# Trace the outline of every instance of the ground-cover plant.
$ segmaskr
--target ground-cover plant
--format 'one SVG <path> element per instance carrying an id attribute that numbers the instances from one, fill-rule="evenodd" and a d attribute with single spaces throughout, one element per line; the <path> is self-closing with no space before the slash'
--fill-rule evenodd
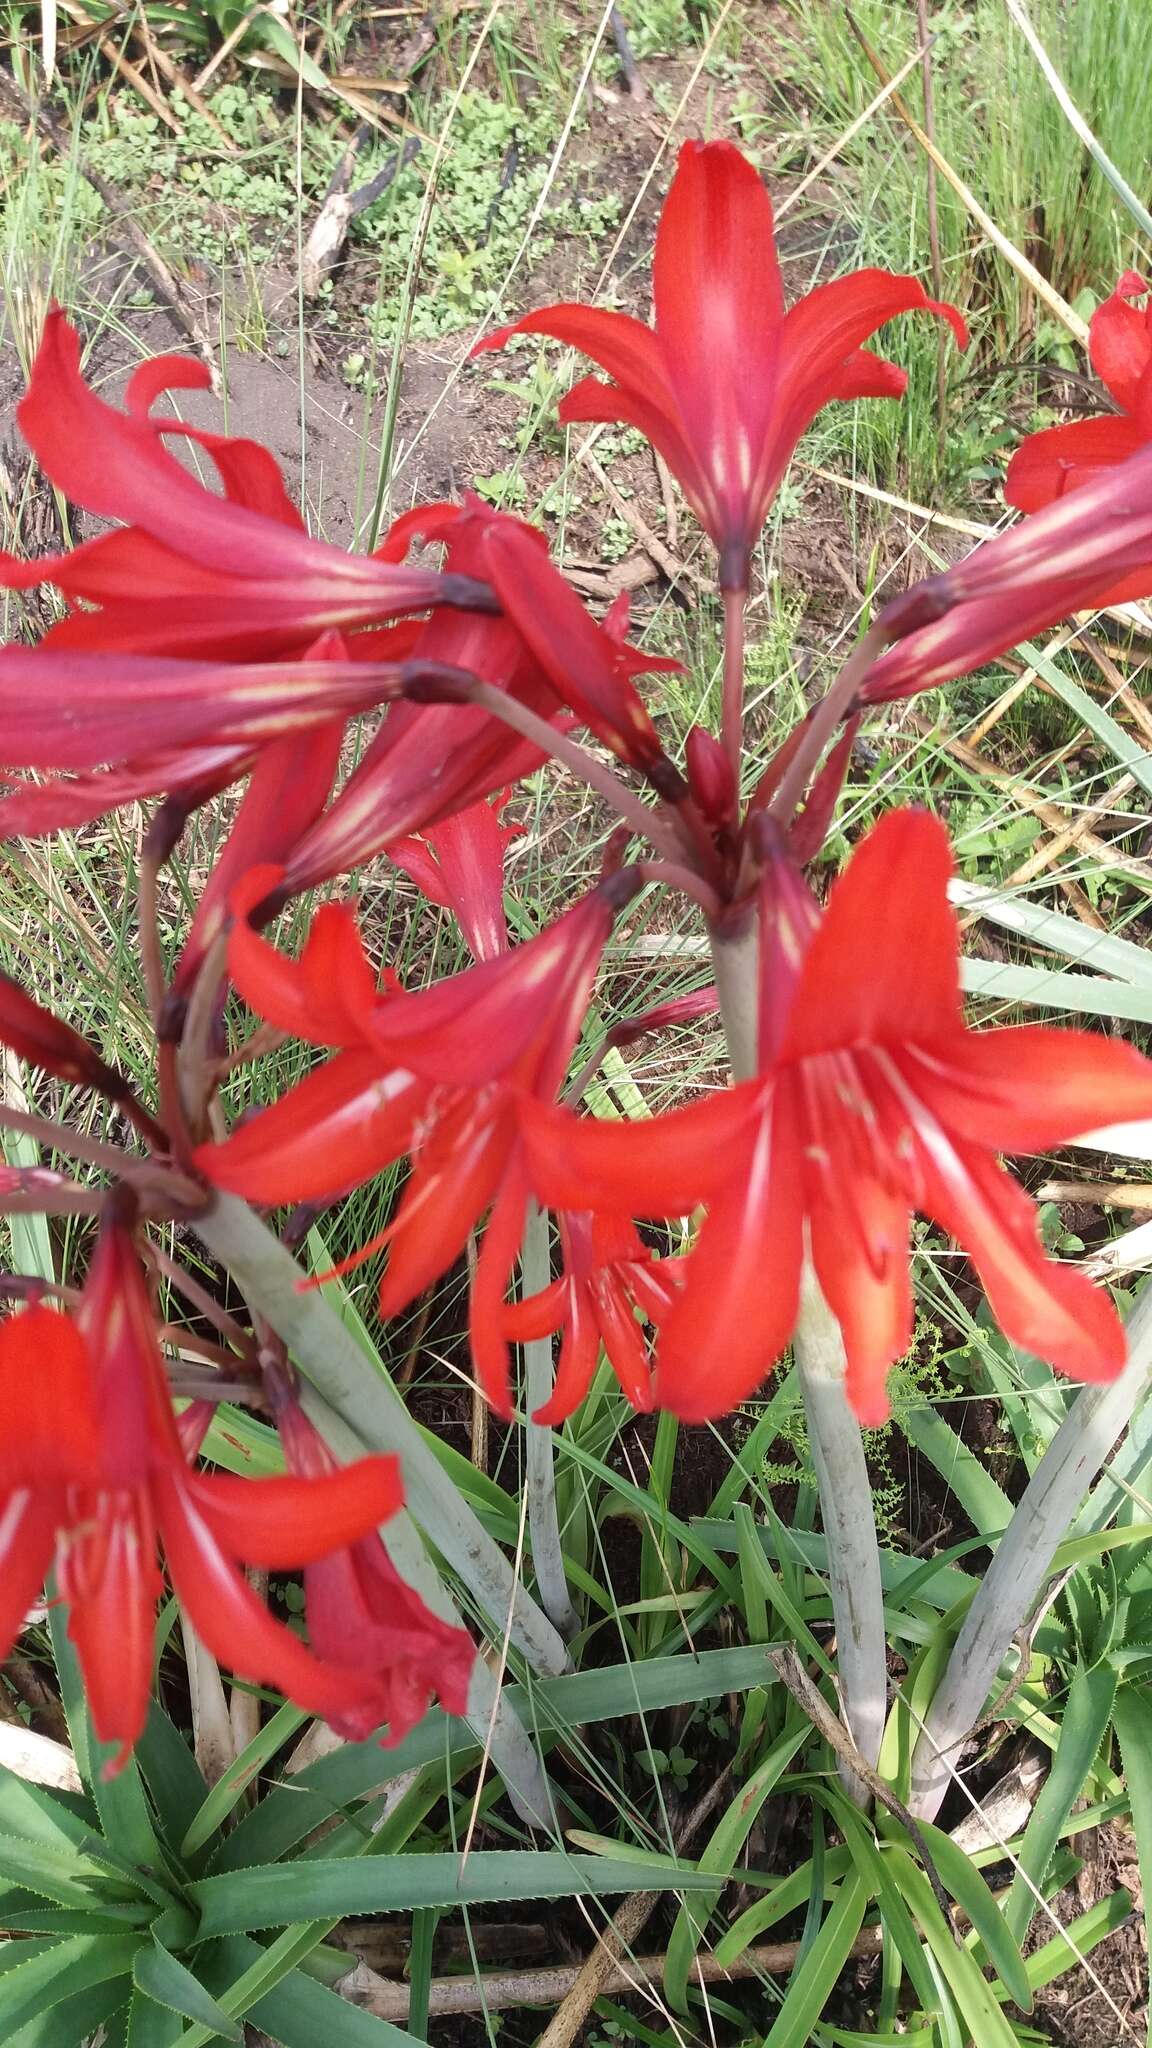
<path id="1" fill-rule="evenodd" d="M 1044 1028 L 966 1029 L 947 833 L 923 810 L 893 810 L 856 846 L 824 905 L 804 873 L 824 851 L 859 723 L 869 709 L 951 681 L 1075 610 L 1147 594 L 1152 581 L 1152 455 L 1139 434 L 1148 337 L 1130 276 L 1099 318 L 1123 430 L 1024 450 L 1028 515 L 1019 526 L 880 610 L 829 691 L 754 776 L 744 747 L 745 623 L 753 548 L 795 442 L 825 404 L 901 395 L 901 372 L 863 345 L 893 313 L 964 322 L 915 279 L 872 269 L 822 285 L 784 313 L 765 187 L 731 144 L 686 146 L 656 243 L 654 325 L 576 304 L 516 323 L 577 346 L 607 373 L 568 394 L 566 419 L 628 424 L 656 445 L 715 547 L 725 631 L 721 712 L 672 758 L 638 678 L 665 665 L 630 646 L 624 608 L 597 623 L 557 571 L 537 530 L 474 499 L 405 514 L 369 558 L 312 539 L 263 448 L 197 429 L 221 497 L 173 460 L 161 394 L 207 380 L 182 358 L 145 364 L 119 412 L 85 385 L 75 331 L 51 312 L 20 421 L 56 488 L 119 526 L 59 556 L 1 565 L 9 584 L 54 583 L 70 608 L 37 645 L 0 659 L 6 832 L 29 837 L 157 797 L 140 864 L 138 936 L 154 1062 L 147 1102 L 73 1026 L 14 984 L 0 998 L 0 1037 L 33 1069 L 109 1104 L 120 1126 L 103 1136 L 10 1105 L 8 1127 L 89 1175 L 32 1160 L 8 1173 L 9 1213 L 99 1219 L 83 1287 L 23 1275 L 3 1335 L 4 1641 L 11 1642 L 54 1559 L 58 1656 L 75 1655 L 100 1751 L 78 1738 L 80 1838 L 46 1798 L 14 1800 L 10 1884 L 51 1899 L 57 1920 L 17 1896 L 7 1924 L 46 1948 L 6 1951 L 12 2029 L 52 2025 L 79 2041 L 107 2016 L 143 2040 L 227 2038 L 241 2013 L 291 2043 L 315 1994 L 281 1986 L 344 1914 L 652 1889 L 685 1894 L 665 1956 L 665 1997 L 680 2007 L 716 1900 L 766 1799 L 787 1782 L 817 1810 L 809 1858 L 748 1909 L 715 1950 L 723 1965 L 799 1906 L 812 1912 L 770 2040 L 808 2039 L 872 1910 L 886 1957 L 878 2034 L 910 2016 L 940 2040 L 1014 2038 L 998 1999 L 1025 2006 L 1049 1964 L 1018 1950 L 1037 1898 L 1067 1873 L 1057 1846 L 1089 1774 L 1105 1803 L 1118 1793 L 1102 1748 L 1122 1676 L 1121 1741 L 1138 1745 L 1148 1702 L 1101 1610 L 1142 1599 L 1144 1523 L 1104 1532 L 1085 1496 L 1146 1386 L 1147 1314 L 1121 1321 L 1102 1289 L 1044 1256 L 1025 1195 L 996 1158 L 1152 1115 L 1152 1066 L 1119 1040 Z M 860 1427 L 886 1415 L 885 1377 L 914 1340 L 908 1228 L 914 1210 L 965 1247 L 1005 1337 L 1088 1386 L 1056 1424 L 1015 1513 L 973 1519 L 996 1553 L 983 1582 L 938 1559 L 910 1567 L 877 1544 Z M 644 1530 L 643 1588 L 627 1639 L 642 1655 L 629 1713 L 755 1688 L 735 1748 L 747 1779 L 694 1861 L 605 1838 L 589 1813 L 561 1851 L 471 1849 L 472 1826 L 557 1828 L 557 1791 L 543 1754 L 620 1699 L 601 1668 L 565 1676 L 598 1528 L 557 1486 L 552 1430 L 565 1423 L 571 1463 L 624 1498 Z M 1062 1568 L 1116 1553 L 1117 1583 L 1079 1584 L 1042 1645 L 1069 1692 L 1047 1800 L 1025 1832 L 1006 1905 L 934 1823 L 944 1791 L 1042 1589 Z M 202 1718 L 218 1659 L 353 1739 L 215 1835 L 273 1746 L 267 1731 L 157 1839 L 179 1738 L 146 1763 L 159 1541 L 187 1624 Z M 467 1330 L 477 1380 L 498 1416 L 528 1431 L 523 1508 L 430 1443 L 321 1281 L 385 1253 L 380 1313 L 400 1315 L 474 1246 Z M 701 1526 L 668 1509 L 677 1424 L 717 1419 L 751 1399 L 791 1342 L 817 1478 L 834 1648 L 806 1613 L 812 1545 L 720 1497 Z M 543 930 L 509 936 L 502 793 L 553 759 L 619 819 L 584 894 Z M 456 918 L 475 963 L 416 991 L 370 957 L 351 905 L 322 903 L 294 950 L 264 936 L 286 905 L 385 852 Z M 378 1856 L 410 1837 L 370 1807 L 394 1767 L 369 1737 L 379 1726 L 421 1770 L 458 1742 L 432 1691 L 489 1754 L 511 1806 L 478 1795 L 459 1858 Z M 655 892 L 679 893 L 698 908 L 716 987 L 585 1028 L 605 950 Z M 658 1119 L 587 1114 L 615 1049 L 720 1010 L 730 1080 Z M 175 946 L 158 929 L 159 879 L 193 813 L 239 784 L 244 796 Z M 411 1170 L 381 1235 L 325 1276 L 323 1211 L 403 1160 Z M 661 1410 L 648 1485 L 626 1488 L 604 1463 L 613 1435 L 602 1351 L 630 1407 Z M 243 1115 L 248 1068 L 287 1040 L 325 1052 L 270 1104 Z M 751 1654 L 702 1673 L 685 1647 L 729 1599 L 744 1613 Z M 302 1571 L 310 1652 L 237 1568 Z M 324 2005 L 333 2040 L 385 2040 L 388 2023 Z M 107 1817 L 140 1747 L 144 1785 L 122 1839 Z M 342 770 L 347 721 L 388 707 L 353 771 Z M 890 1712 L 886 1603 L 911 1669 Z M 214 1258 L 210 1287 L 167 1242 L 171 1225 Z M 842 1772 L 791 1769 L 816 1732 Z M 500 1653 L 475 1657 L 448 1584 Z M 780 1625 L 817 1674 L 762 1652 Z M 221 1401 L 270 1417 L 239 1436 Z"/>

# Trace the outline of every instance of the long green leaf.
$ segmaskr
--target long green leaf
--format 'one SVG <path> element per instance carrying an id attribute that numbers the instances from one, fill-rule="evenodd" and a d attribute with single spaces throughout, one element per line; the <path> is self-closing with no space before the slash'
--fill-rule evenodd
<path id="1" fill-rule="evenodd" d="M 991 1967 L 995 1970 L 1009 1997 L 1025 2012 L 1031 2011 L 1032 1995 L 1028 1976 L 1017 1942 L 1002 1910 L 970 1858 L 943 1831 L 923 1821 L 919 1830 L 927 1843 L 943 1887 L 969 1919 L 983 1947 Z"/>
<path id="2" fill-rule="evenodd" d="M 806 1720 L 786 1731 L 772 1746 L 764 1759 L 733 1799 L 697 1859 L 700 1872 L 714 1872 L 721 1880 L 729 1877 L 762 1806 L 812 1730 Z M 709 1892 L 682 1903 L 668 1943 L 663 1981 L 665 1995 L 677 2011 L 687 2011 L 689 1975 L 709 1919 L 722 1893 L 722 1883 Z"/>
<path id="3" fill-rule="evenodd" d="M 936 1469 L 976 1529 L 989 1537 L 1001 1534 L 1012 1518 L 1013 1505 L 986 1467 L 945 1420 L 928 1405 L 897 1411 L 896 1419 L 902 1432 Z"/>
<path id="4" fill-rule="evenodd" d="M 129 1977 L 140 1937 L 103 1935 L 79 1936 L 45 1944 L 42 1948 L 33 1943 L 12 1943 L 10 1948 L 34 1951 L 0 1974 L 0 2040 L 8 2041 L 12 2034 L 65 2000 L 110 1980 Z"/>
<path id="5" fill-rule="evenodd" d="M 507 1688 L 514 1709 L 542 1738 L 592 1723 L 694 1703 L 779 1682 L 765 1645 L 656 1658 L 640 1664 L 623 1664 Z M 212 1867 L 222 1871 L 276 1858 L 333 1814 L 417 1766 L 477 1750 L 475 1739 L 464 1725 L 434 1709 L 403 1743 L 387 1752 L 372 1742 L 345 1746 L 302 1771 L 271 1794 L 226 1837 Z"/>
<path id="6" fill-rule="evenodd" d="M 241 2029 L 219 2005 L 188 1967 L 166 1949 L 154 1936 L 151 1943 L 140 1948 L 133 1962 L 133 1981 L 138 1993 L 182 2018 L 210 2028 L 227 2040 L 238 2043 L 242 2040 Z"/>
<path id="7" fill-rule="evenodd" d="M 298 1969 L 242 2007 L 245 2017 L 283 2048 L 419 2048 L 409 2033 L 350 2004 Z M 255 1981 L 263 1952 L 253 1940 L 236 1937 L 212 1944 L 205 1957 L 205 1974 L 224 2010 L 235 2010 L 234 1991 L 241 1983 Z M 179 2048 L 207 2048 L 212 2037 L 195 2028 L 183 2036 Z"/>
<path id="8" fill-rule="evenodd" d="M 1005 1922 L 1018 1943 L 1023 1939 L 1037 1908 L 1037 1901 L 1063 1825 L 1087 1783 L 1111 1717 L 1116 1694 L 1116 1672 L 1104 1665 L 1091 1669 L 1077 1668 L 1070 1684 L 1053 1761 L 1026 1826 L 1005 1911 Z"/>
<path id="9" fill-rule="evenodd" d="M 969 1949 L 957 1944 L 953 1928 L 944 1917 L 928 1879 L 904 1850 L 889 1850 L 892 1871 L 928 1945 L 942 1980 L 946 1983 L 978 2048 L 1018 2048 L 1017 2038 L 1003 2014 L 992 1990 Z"/>
<path id="10" fill-rule="evenodd" d="M 781 2009 L 763 2044 L 763 2048 L 809 2048 L 814 2027 L 824 2009 L 860 1931 L 868 1901 L 867 1889 L 855 1870 L 843 1882 L 813 1944 L 791 1978 Z"/>
<path id="11" fill-rule="evenodd" d="M 21 1839 L 59 1846 L 70 1844 L 77 1846 L 92 1835 L 92 1827 L 73 1807 L 44 1789 L 31 1784 L 0 1767 L 0 1828 Z"/>
<path id="12" fill-rule="evenodd" d="M 1124 1686 L 1117 1693 L 1113 1713 L 1131 1808 L 1132 1826 L 1135 1833 L 1146 1929 L 1152 1919 L 1152 1696 L 1147 1689 Z M 1152 2045 L 1152 2012 L 1150 2008 L 1147 2024 L 1149 2041 Z"/>
<path id="13" fill-rule="evenodd" d="M 62 1848 L 0 1835 L 0 1877 L 64 1906 L 99 1907 L 100 1892 L 91 1888 L 116 1876 L 105 1866 L 72 1847 Z"/>
<path id="14" fill-rule="evenodd" d="M 456 1854 L 405 1854 L 387 1858 L 329 1859 L 259 1867 L 198 1880 L 188 1888 L 188 1900 L 200 1914 L 201 1939 L 313 1919 L 518 1900 L 593 1897 L 632 1891 L 707 1890 L 715 1883 L 709 1875 L 665 1858 L 630 1862 L 545 1851 L 479 1851 L 463 1860 Z"/>

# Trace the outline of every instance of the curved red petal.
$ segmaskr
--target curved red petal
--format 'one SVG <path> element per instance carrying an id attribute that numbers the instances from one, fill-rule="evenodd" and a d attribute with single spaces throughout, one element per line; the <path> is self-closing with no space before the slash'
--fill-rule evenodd
<path id="1" fill-rule="evenodd" d="M 832 890 L 827 909 L 807 951 L 781 1057 L 791 1061 L 861 1043 L 928 1043 L 957 1034 L 961 1027 L 958 930 L 946 893 L 954 862 L 946 828 L 927 812 L 904 810 L 887 813 L 856 849 Z"/>
<path id="2" fill-rule="evenodd" d="M 372 1054 L 343 1053 L 310 1075 L 272 1107 L 257 1114 L 221 1143 L 198 1146 L 194 1156 L 198 1170 L 214 1185 L 259 1203 L 271 1204 L 333 1196 L 372 1177 L 401 1156 L 411 1145 L 414 1128 L 428 1101 L 429 1085 L 399 1069 L 381 1072 L 382 1062 Z"/>
<path id="3" fill-rule="evenodd" d="M 558 1426 L 571 1415 L 586 1397 L 594 1377 L 601 1347 L 601 1335 L 586 1288 L 572 1288 L 570 1310 L 564 1329 L 551 1396 L 532 1415 L 531 1420 L 541 1426 Z"/>
<path id="4" fill-rule="evenodd" d="M 234 1559 L 270 1570 L 290 1569 L 349 1545 L 377 1529 L 404 1506 L 404 1489 L 397 1457 L 364 1457 L 331 1473 L 305 1478 L 292 1476 L 249 1479 L 223 1473 L 192 1473 L 185 1488 L 219 1545 Z"/>
<path id="5" fill-rule="evenodd" d="M 1116 402 L 1128 412 L 1136 411 L 1147 374 L 1152 367 L 1152 307 L 1140 312 L 1129 302 L 1148 293 L 1145 281 L 1137 272 L 1124 272 L 1115 290 L 1094 313 L 1090 326 L 1089 355 L 1094 369 Z"/>
<path id="6" fill-rule="evenodd" d="M 723 1415 L 751 1396 L 787 1344 L 797 1317 L 803 1246 L 800 1146 L 791 1103 L 784 1090 L 777 1090 L 775 1101 L 763 1111 L 751 1150 L 727 1158 L 727 1191 L 713 1199 L 697 1246 L 687 1261 L 683 1290 L 661 1327 L 657 1353 L 656 1402 L 688 1422 L 703 1422 Z"/>
<path id="7" fill-rule="evenodd" d="M 731 1147 L 745 1142 L 760 1092 L 756 1083 L 746 1083 L 653 1119 L 625 1121 L 581 1117 L 566 1109 L 529 1099 L 520 1103 L 520 1123 L 534 1193 L 549 1206 L 574 1210 L 606 1209 L 618 1214 L 660 1217 L 687 1215 L 730 1171 Z"/>
<path id="8" fill-rule="evenodd" d="M 911 1085 L 942 1123 L 971 1142 L 1007 1152 L 1042 1150 L 1098 1127 L 1120 1121 L 1152 1117 L 1152 1062 L 1123 1042 L 1097 1034 L 1037 1026 L 1023 1026 L 964 1033 L 932 1056 L 913 1049 L 908 1054 Z"/>
<path id="9" fill-rule="evenodd" d="M 47 1488 L 54 1482 L 81 1482 L 99 1471 L 101 1435 L 95 1409 L 93 1370 L 86 1342 L 70 1317 L 41 1304 L 34 1304 L 0 1321 L 0 1399 L 4 1423 L 0 1435 L 0 1494 L 28 1486 Z"/>
<path id="10" fill-rule="evenodd" d="M 1005 476 L 1004 495 L 1007 503 L 1023 513 L 1032 513 L 1095 478 L 1100 472 L 1128 459 L 1148 438 L 1131 418 L 1107 416 L 1081 420 L 1042 431 L 1027 437 L 1013 453 Z"/>
<path id="11" fill-rule="evenodd" d="M 812 1261 L 825 1299 L 840 1325 L 846 1359 L 845 1392 L 858 1418 L 867 1427 L 885 1422 L 889 1412 L 885 1383 L 889 1368 L 906 1354 L 913 1339 L 914 1317 L 910 1272 L 908 1202 L 894 1189 L 858 1175 L 849 1182 L 835 1163 L 821 1180 L 818 1199 L 810 1195 L 809 1209 Z"/>
<path id="12" fill-rule="evenodd" d="M 504 1325 L 507 1292 L 523 1240 L 526 1222 L 528 1198 L 522 1175 L 514 1173 L 500 1192 L 484 1235 L 472 1283 L 469 1307 L 469 1330 L 472 1358 L 481 1389 L 497 1415 L 510 1420 L 513 1413 L 509 1351 Z"/>
<path id="13" fill-rule="evenodd" d="M 34 1491 L 28 1487 L 13 1491 L 5 1487 L 0 1502 L 0 1663 L 5 1662 L 21 1630 L 28 1611 L 38 1597 L 54 1557 L 57 1530 L 66 1517 L 63 1489 L 42 1484 Z"/>
<path id="14" fill-rule="evenodd" d="M 471 352 L 473 356 L 502 348 L 514 334 L 544 334 L 582 352 L 600 365 L 607 374 L 621 384 L 655 396 L 668 391 L 663 359 L 655 336 L 649 328 L 630 315 L 568 303 L 560 303 L 531 312 L 478 342 Z"/>

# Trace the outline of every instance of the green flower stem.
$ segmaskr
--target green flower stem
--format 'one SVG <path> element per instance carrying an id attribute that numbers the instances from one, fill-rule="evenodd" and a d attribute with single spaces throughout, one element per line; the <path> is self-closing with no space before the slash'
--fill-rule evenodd
<path id="1" fill-rule="evenodd" d="M 839 1682 L 845 1719 L 862 1759 L 876 1768 L 887 1705 L 886 1639 L 879 1552 L 871 1490 L 860 1429 L 844 1394 L 844 1350 L 839 1329 L 810 1271 L 806 1267 L 792 1351 L 804 1401 L 828 1554 L 829 1583 L 836 1634 Z M 729 934 L 713 930 L 711 937 L 716 983 L 735 1081 L 752 1077 L 757 1071 L 757 931 L 752 918 Z M 868 1789 L 844 1763 L 840 1773 L 849 1796 L 862 1808 L 869 1803 Z"/>
<path id="2" fill-rule="evenodd" d="M 960 1752 L 996 1683 L 1001 1664 L 1052 1571 L 1053 1558 L 1111 1450 L 1152 1384 L 1152 1289 L 1148 1287 L 1128 1318 L 1129 1358 L 1122 1376 L 1108 1385 L 1087 1386 L 1079 1393 L 1031 1478 L 971 1604 L 921 1732 L 913 1758 L 910 1809 L 918 1819 L 933 1820 L 960 1759 Z"/>
<path id="3" fill-rule="evenodd" d="M 546 1614 L 562 1637 L 569 1640 L 579 1629 L 579 1620 L 568 1592 L 556 1500 L 553 1430 L 527 1421 L 525 1442 L 529 1536 L 540 1602 Z M 522 1292 L 526 1296 L 545 1289 L 551 1280 L 548 1215 L 534 1204 L 530 1208 L 525 1232 L 522 1262 Z M 552 1338 L 546 1337 L 524 1343 L 525 1399 L 529 1415 L 546 1402 L 554 1386 Z"/>
<path id="4" fill-rule="evenodd" d="M 567 1669 L 567 1653 L 562 1639 L 513 1573 L 506 1559 L 429 1449 L 383 1369 L 373 1373 L 359 1344 L 315 1288 L 302 1291 L 306 1276 L 291 1255 L 246 1204 L 232 1196 L 218 1194 L 210 1209 L 195 1218 L 196 1233 L 234 1278 L 246 1299 L 274 1328 L 305 1375 L 366 1449 L 399 1455 L 408 1504 L 414 1520 L 468 1588 L 500 1638 L 505 1634 L 535 1672 L 553 1677 Z"/>

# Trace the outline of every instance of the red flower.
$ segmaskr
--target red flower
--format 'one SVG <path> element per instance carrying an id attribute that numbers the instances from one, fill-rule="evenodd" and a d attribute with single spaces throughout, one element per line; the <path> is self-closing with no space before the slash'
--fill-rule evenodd
<path id="1" fill-rule="evenodd" d="M 440 505 L 418 508 L 395 523 L 380 553 L 398 560 L 417 537 L 444 542 L 447 568 L 462 580 L 478 578 L 495 586 L 505 609 L 500 615 L 436 608 L 412 653 L 419 661 L 473 675 L 555 722 L 567 705 L 616 751 L 646 767 L 661 760 L 658 741 L 631 678 L 643 670 L 678 669 L 679 663 L 642 655 L 625 643 L 626 614 L 613 613 L 598 627 L 548 558 L 543 534 L 469 496 L 464 506 Z M 533 771 L 545 756 L 478 705 L 394 705 L 358 767 L 317 826 L 305 834 L 286 864 L 285 895 L 294 894 L 355 867 L 406 836 L 428 828 Z"/>
<path id="2" fill-rule="evenodd" d="M 370 1670 L 323 1662 L 269 1614 L 238 1568 L 241 1561 L 273 1569 L 296 1567 L 362 1538 L 403 1504 L 395 1460 L 371 1458 L 317 1480 L 248 1480 L 189 1468 L 173 1416 L 143 1274 L 127 1226 L 113 1219 L 103 1227 L 76 1319 L 39 1305 L 0 1324 L 4 1419 L 0 1440 L 0 1657 L 7 1654 L 54 1557 L 98 1737 L 120 1745 L 116 1765 L 124 1761 L 143 1729 L 151 1687 L 155 1608 L 164 1587 L 156 1555 L 162 1547 L 174 1587 L 195 1629 L 216 1657 L 250 1680 L 270 1683 L 347 1734 L 363 1738 L 374 1726 L 381 1682 Z"/>
<path id="3" fill-rule="evenodd" d="M 860 694 L 860 703 L 879 703 L 914 694 L 977 668 L 1069 614 L 1152 593 L 1152 448 L 1146 447 L 1110 469 L 1103 469 L 1061 498 L 983 544 L 949 570 L 918 585 L 890 604 L 880 618 L 897 641 L 872 668 Z"/>
<path id="4" fill-rule="evenodd" d="M 654 264 L 655 332 L 629 316 L 568 303 L 541 309 L 485 339 L 474 353 L 502 346 L 512 333 L 546 333 L 592 357 L 614 382 L 585 378 L 569 392 L 560 409 L 561 420 L 625 422 L 639 429 L 663 456 L 719 551 L 722 585 L 747 587 L 750 552 L 797 441 L 823 405 L 834 399 L 902 395 L 905 373 L 860 347 L 885 321 L 908 310 L 928 310 L 948 319 L 962 347 L 967 331 L 955 309 L 929 299 L 918 281 L 874 268 L 816 287 L 785 315 L 769 195 L 753 167 L 730 142 L 689 142 L 683 146 L 657 234 Z"/>
<path id="5" fill-rule="evenodd" d="M 305 1566 L 304 1581 L 308 1628 L 315 1652 L 333 1666 L 361 1676 L 367 1667 L 378 1675 L 378 1694 L 372 1707 L 374 1724 L 388 1726 L 385 1748 L 397 1745 L 420 1720 L 437 1694 L 449 1713 L 464 1716 L 476 1650 L 466 1631 L 438 1618 L 397 1572 L 379 1535 L 374 1532 Z M 277 1404 L 277 1424 L 290 1470 L 311 1483 L 338 1475 L 341 1468 L 295 1399 L 289 1396 Z"/>
<path id="6" fill-rule="evenodd" d="M 613 916 L 638 887 L 634 869 L 608 877 L 554 925 L 513 951 L 420 992 L 379 996 L 350 911 L 332 904 L 318 912 L 301 963 L 291 963 L 241 921 L 232 932 L 229 960 L 234 983 L 257 1013 L 281 1029 L 341 1049 L 272 1107 L 251 1118 L 224 1143 L 200 1146 L 194 1157 L 208 1180 L 250 1200 L 269 1204 L 333 1196 L 368 1179 L 411 1151 L 413 1170 L 395 1219 L 348 1264 L 357 1263 L 386 1242 L 391 1249 L 379 1299 L 382 1315 L 396 1314 L 454 1263 L 486 1209 L 493 1208 L 472 1292 L 471 1328 L 481 1374 L 485 1332 L 497 1330 L 511 1268 L 518 1255 L 531 1188 L 519 1137 L 523 1105 L 533 1099 L 552 1101 L 563 1082 Z M 506 1361 L 484 1382 L 495 1407 L 509 1413 Z M 268 891 L 268 872 L 249 879 L 236 913 Z"/>
<path id="7" fill-rule="evenodd" d="M 656 1327 L 675 1301 L 683 1262 L 650 1254 L 630 1221 L 605 1214 L 566 1212 L 559 1218 L 564 1271 L 542 1291 L 504 1309 L 502 1338 L 519 1344 L 564 1332 L 551 1399 L 531 1417 L 539 1424 L 557 1424 L 572 1414 L 588 1393 L 602 1346 L 625 1394 L 639 1412 L 652 1408 L 650 1348 L 636 1316 L 637 1309 Z"/>
<path id="8" fill-rule="evenodd" d="M 1085 419 L 1030 435 L 1013 454 L 1004 483 L 1007 503 L 1029 514 L 1125 460 L 1152 439 L 1152 302 L 1139 312 L 1131 302 L 1147 295 L 1148 286 L 1136 272 L 1123 273 L 1113 294 L 1097 309 L 1090 324 L 1089 352 L 1092 365 L 1118 408 L 1118 412 Z M 1137 595 L 1147 595 L 1146 585 Z"/>
<path id="9" fill-rule="evenodd" d="M 186 357 L 162 356 L 140 366 L 129 381 L 124 413 L 102 401 L 82 379 L 78 336 L 58 307 L 50 310 L 26 395 L 17 412 L 22 431 L 48 477 L 71 502 L 124 526 L 61 555 L 31 562 L 0 555 L 0 584 L 19 587 L 51 581 L 77 610 L 45 636 L 47 648 L 203 657 L 218 661 L 272 660 L 301 651 L 327 628 L 347 632 L 436 603 L 470 603 L 481 594 L 454 578 L 351 554 L 308 535 L 269 452 L 252 441 L 232 439 L 152 416 L 152 406 L 169 389 L 204 389 L 210 381 L 206 366 Z M 165 447 L 168 435 L 191 439 L 210 456 L 225 495 L 208 490 Z"/>
<path id="10" fill-rule="evenodd" d="M 1034 1027 L 969 1032 L 962 1023 L 956 923 L 945 896 L 952 863 L 945 831 L 925 813 L 888 814 L 855 853 L 821 919 L 796 882 L 773 877 L 762 941 L 761 1076 L 666 1117 L 636 1125 L 591 1122 L 534 1103 L 523 1117 L 529 1168 L 542 1199 L 638 1214 L 685 1214 L 702 1198 L 709 1210 L 680 1295 L 662 1324 L 656 1383 L 658 1401 L 689 1421 L 716 1417 L 749 1396 L 792 1335 L 806 1256 L 844 1333 L 848 1396 L 864 1422 L 884 1420 L 886 1371 L 911 1343 L 913 1325 L 907 1242 L 910 1213 L 919 1210 L 957 1238 L 970 1254 L 1005 1334 L 1077 1379 L 1108 1380 L 1124 1366 L 1125 1335 L 1110 1301 L 1080 1274 L 1043 1258 L 1028 1198 L 995 1163 L 994 1152 L 1042 1149 L 1105 1122 L 1152 1114 L 1152 1065 L 1127 1046 L 1093 1035 Z"/>
<path id="11" fill-rule="evenodd" d="M 499 817 L 512 792 L 506 789 L 494 800 L 482 800 L 427 829 L 421 837 L 401 840 L 388 848 L 390 858 L 401 867 L 431 901 L 453 911 L 475 960 L 495 959 L 508 948 L 504 903 L 504 857 L 507 844 L 525 831 L 521 824 L 503 825 Z"/>

